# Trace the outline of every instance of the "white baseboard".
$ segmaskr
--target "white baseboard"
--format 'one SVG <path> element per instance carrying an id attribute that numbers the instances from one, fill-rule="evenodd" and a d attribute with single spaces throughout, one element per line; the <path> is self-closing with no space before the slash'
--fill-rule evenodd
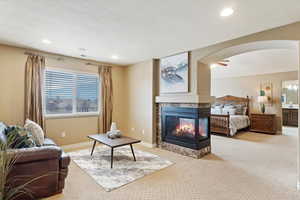
<path id="1" fill-rule="evenodd" d="M 142 141 L 141 144 L 142 145 L 149 148 L 153 148 L 156 147 L 156 144 L 153 144 L 145 142 Z"/>
<path id="2" fill-rule="evenodd" d="M 79 148 L 90 147 L 92 143 L 90 142 L 80 142 L 82 143 L 77 143 L 68 145 L 64 145 L 63 144 L 62 149 L 66 151 L 73 149 Z"/>

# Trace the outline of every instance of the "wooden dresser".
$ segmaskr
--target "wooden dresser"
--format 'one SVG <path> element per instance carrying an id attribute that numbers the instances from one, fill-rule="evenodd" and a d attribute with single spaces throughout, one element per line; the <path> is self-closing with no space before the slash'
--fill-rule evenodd
<path id="1" fill-rule="evenodd" d="M 274 114 L 256 114 L 252 113 L 250 117 L 251 122 L 250 131 L 257 132 L 259 132 L 271 134 L 276 134 L 276 115 Z"/>
<path id="2" fill-rule="evenodd" d="M 282 108 L 283 125 L 286 126 L 298 126 L 298 109 L 288 108 Z"/>

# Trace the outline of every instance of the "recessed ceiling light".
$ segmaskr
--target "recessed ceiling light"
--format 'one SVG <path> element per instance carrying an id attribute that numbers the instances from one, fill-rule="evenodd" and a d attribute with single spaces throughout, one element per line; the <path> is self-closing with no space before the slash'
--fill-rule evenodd
<path id="1" fill-rule="evenodd" d="M 225 17 L 232 15 L 234 12 L 235 11 L 231 8 L 225 8 L 221 11 L 220 16 Z"/>
<path id="2" fill-rule="evenodd" d="M 51 44 L 52 42 L 51 41 L 47 39 L 43 39 L 42 42 L 45 44 Z"/>
<path id="3" fill-rule="evenodd" d="M 119 59 L 119 56 L 117 55 L 112 55 L 111 58 L 114 59 Z"/>

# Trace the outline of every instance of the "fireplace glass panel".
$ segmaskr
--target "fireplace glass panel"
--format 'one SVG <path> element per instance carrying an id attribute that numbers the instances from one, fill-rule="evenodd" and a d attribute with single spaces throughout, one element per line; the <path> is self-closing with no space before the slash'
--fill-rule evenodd
<path id="1" fill-rule="evenodd" d="M 195 136 L 196 131 L 195 128 L 195 119 L 183 118 L 182 117 L 168 116 L 167 119 L 167 124 L 168 134 L 171 134 L 172 136 L 179 137 L 184 137 L 193 139 Z"/>
<path id="2" fill-rule="evenodd" d="M 208 136 L 208 118 L 200 118 L 199 121 L 199 135 L 200 139 L 205 138 L 209 137 Z"/>

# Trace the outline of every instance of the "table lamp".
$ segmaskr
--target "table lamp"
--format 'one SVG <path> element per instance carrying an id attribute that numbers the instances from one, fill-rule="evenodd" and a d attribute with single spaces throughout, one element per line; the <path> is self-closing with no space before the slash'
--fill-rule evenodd
<path id="1" fill-rule="evenodd" d="M 268 97 L 266 96 L 258 96 L 258 101 L 261 105 L 261 111 L 264 115 L 265 111 L 265 103 L 269 102 L 268 101 Z"/>

